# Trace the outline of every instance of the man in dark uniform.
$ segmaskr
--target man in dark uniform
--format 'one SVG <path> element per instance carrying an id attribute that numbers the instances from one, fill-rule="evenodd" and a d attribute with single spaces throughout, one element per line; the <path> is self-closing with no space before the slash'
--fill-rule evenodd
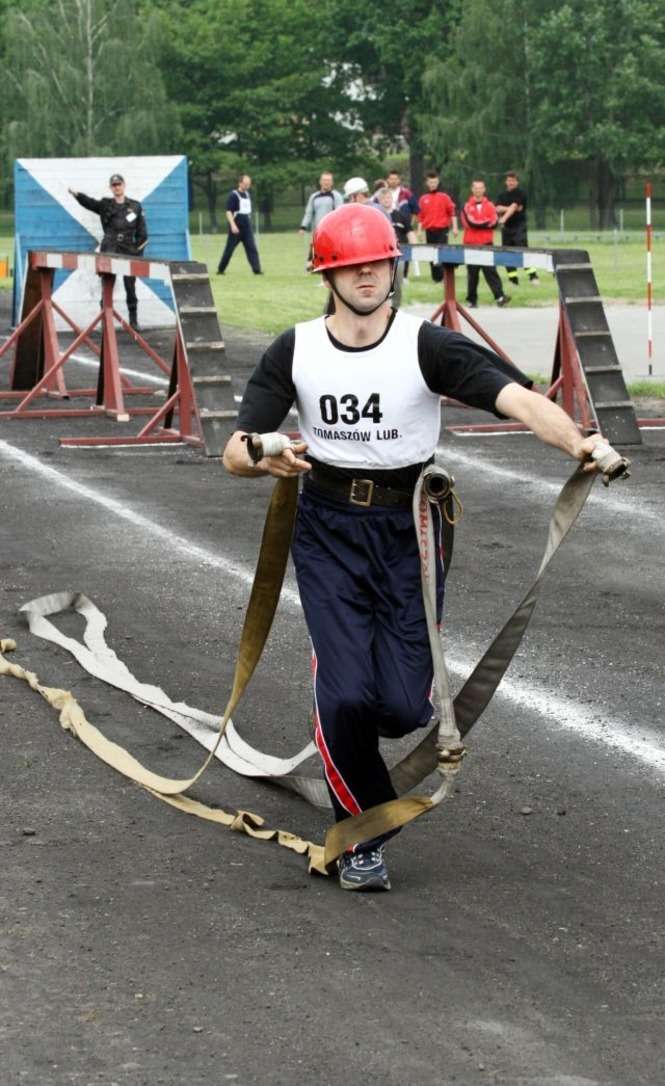
<path id="1" fill-rule="evenodd" d="M 146 221 L 140 202 L 126 197 L 124 177 L 116 173 L 111 176 L 109 184 L 113 195 L 97 200 L 70 188 L 69 191 L 80 205 L 100 216 L 104 233 L 99 252 L 127 255 L 137 255 L 142 252 L 148 241 Z M 134 276 L 123 276 L 130 324 L 132 328 L 137 329 L 137 300 Z"/>
<path id="2" fill-rule="evenodd" d="M 505 178 L 505 189 L 500 193 L 495 202 L 496 210 L 499 216 L 498 223 L 501 228 L 502 245 L 509 247 L 519 247 L 524 248 L 528 247 L 527 226 L 527 195 L 524 189 L 520 187 L 518 175 L 513 171 L 509 171 Z M 534 285 L 539 285 L 540 281 L 535 268 L 526 268 L 530 282 Z M 518 285 L 518 270 L 513 267 L 507 267 L 508 278 L 514 285 Z"/>
<path id="3" fill-rule="evenodd" d="M 263 274 L 261 270 L 259 256 L 254 239 L 251 222 L 252 205 L 249 193 L 251 186 L 251 177 L 244 173 L 238 180 L 237 188 L 230 193 L 227 203 L 226 216 L 229 225 L 229 229 L 226 245 L 218 267 L 218 274 L 224 274 L 234 252 L 238 244 L 243 243 L 248 261 L 254 274 Z"/>
<path id="4" fill-rule="evenodd" d="M 230 473 L 247 477 L 304 475 L 291 553 L 313 649 L 315 737 L 337 821 L 396 797 L 379 746 L 379 734 L 396 738 L 429 724 L 433 668 L 420 580 L 420 560 L 412 509 L 413 489 L 424 464 L 432 460 L 439 436 L 442 394 L 523 422 L 542 440 L 585 462 L 601 436 L 584 437 L 570 417 L 549 399 L 524 387 L 531 383 L 508 362 L 462 335 L 391 307 L 397 248 L 392 224 L 375 208 L 351 203 L 326 215 L 314 236 L 314 272 L 321 272 L 336 301 L 334 314 L 300 324 L 279 336 L 269 347 L 247 385 L 235 432 L 227 443 L 222 461 Z M 339 859 L 340 884 L 344 890 L 389 890 L 382 838 L 358 843 Z M 301 440 L 278 455 L 267 455 L 253 464 L 245 439 L 249 433 L 275 430 L 296 403 Z M 439 610 L 444 588 L 439 577 Z"/>

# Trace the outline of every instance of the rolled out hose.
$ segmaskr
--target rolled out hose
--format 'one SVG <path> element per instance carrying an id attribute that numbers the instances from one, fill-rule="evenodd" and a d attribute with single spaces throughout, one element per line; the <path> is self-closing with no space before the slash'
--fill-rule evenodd
<path id="1" fill-rule="evenodd" d="M 596 444 L 591 454 L 591 459 L 597 463 L 602 476 L 602 483 L 608 487 L 610 482 L 618 478 L 627 478 L 630 474 L 630 460 L 620 454 L 607 442 Z"/>

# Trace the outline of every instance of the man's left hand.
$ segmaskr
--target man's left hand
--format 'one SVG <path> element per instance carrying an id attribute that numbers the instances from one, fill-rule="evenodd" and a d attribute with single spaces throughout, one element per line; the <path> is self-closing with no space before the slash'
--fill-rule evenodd
<path id="1" fill-rule="evenodd" d="M 601 434 L 596 433 L 584 438 L 580 438 L 578 449 L 576 452 L 576 458 L 582 462 L 584 471 L 590 473 L 596 472 L 599 470 L 597 462 L 590 458 L 595 447 L 599 445 L 607 446 L 608 442 Z"/>

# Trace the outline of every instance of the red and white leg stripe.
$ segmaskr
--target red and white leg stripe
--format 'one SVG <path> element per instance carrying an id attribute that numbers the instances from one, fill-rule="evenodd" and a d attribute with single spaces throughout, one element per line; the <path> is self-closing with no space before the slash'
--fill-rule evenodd
<path id="1" fill-rule="evenodd" d="M 329 785 L 341 806 L 352 815 L 362 814 L 362 809 L 334 763 L 324 736 L 319 714 L 316 684 L 318 665 L 316 654 L 312 652 L 312 667 L 314 690 L 314 705 L 315 743 L 323 761 L 325 775 Z"/>

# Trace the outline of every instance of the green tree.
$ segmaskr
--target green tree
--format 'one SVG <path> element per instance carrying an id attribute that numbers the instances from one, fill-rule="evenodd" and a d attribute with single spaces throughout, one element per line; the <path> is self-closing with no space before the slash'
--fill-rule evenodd
<path id="1" fill-rule="evenodd" d="M 412 4 L 399 6 L 371 14 L 365 6 L 331 5 L 329 35 L 334 42 L 340 66 L 349 87 L 355 116 L 376 150 L 384 157 L 408 152 L 411 184 L 420 190 L 428 137 L 422 123 L 430 110 L 422 78 L 428 57 L 446 54 L 451 27 L 457 16 L 459 0 L 450 0 L 445 5 L 439 0 L 412 0 Z"/>
<path id="2" fill-rule="evenodd" d="M 665 109 L 665 12 L 658 0 L 608 0 L 600 6 L 542 1 L 537 5 L 525 0 L 506 0 L 500 8 L 489 0 L 466 0 L 451 38 L 449 53 L 429 59 L 425 76 L 427 106 L 420 125 L 435 155 L 458 185 L 467 184 L 472 173 L 481 173 L 495 183 L 506 168 L 520 169 L 537 205 L 575 195 L 580 181 L 588 187 L 593 226 L 611 225 L 617 187 L 625 174 L 658 167 L 665 155 L 665 131 L 661 122 Z"/>
<path id="3" fill-rule="evenodd" d="M 584 164 L 588 181 L 593 224 L 602 227 L 613 224 L 616 189 L 623 176 L 660 166 L 665 159 L 665 79 L 665 10 L 659 0 L 606 0 L 602 5 L 561 5 L 549 11 L 534 31 L 532 66 L 534 106 L 530 122 L 534 147 L 546 163 Z"/>
<path id="4" fill-rule="evenodd" d="M 436 53 L 429 58 L 424 77 L 425 108 L 420 119 L 420 126 L 433 158 L 460 193 L 465 192 L 474 175 L 488 180 L 491 192 L 508 168 L 518 169 L 527 184 L 543 198 L 545 185 L 532 137 L 532 117 L 534 102 L 532 66 L 534 5 L 527 0 L 506 0 L 500 7 L 490 0 L 467 0 L 450 35 L 450 48 L 444 53 Z M 542 3 L 539 12 L 548 5 Z"/>
<path id="5" fill-rule="evenodd" d="M 171 99 L 178 103 L 186 150 L 192 162 L 195 183 L 204 190 L 214 222 L 219 184 L 230 181 L 239 168 L 256 174 L 261 203 L 269 211 L 273 190 L 314 177 L 321 167 L 340 168 L 368 152 L 367 140 L 356 120 L 351 93 L 343 71 L 330 52 L 329 30 L 331 14 L 326 3 L 312 6 L 304 0 L 249 0 L 241 8 L 230 0 L 165 0 L 161 5 L 167 31 L 160 61 Z"/>
<path id="6" fill-rule="evenodd" d="M 9 7 L 5 26 L 6 88 L 3 129 L 7 153 L 10 157 L 34 155 L 43 156 L 165 152 L 177 148 L 178 132 L 177 119 L 166 98 L 163 82 L 152 60 L 158 48 L 159 23 L 149 9 L 139 18 L 134 0 L 56 0 Z"/>

